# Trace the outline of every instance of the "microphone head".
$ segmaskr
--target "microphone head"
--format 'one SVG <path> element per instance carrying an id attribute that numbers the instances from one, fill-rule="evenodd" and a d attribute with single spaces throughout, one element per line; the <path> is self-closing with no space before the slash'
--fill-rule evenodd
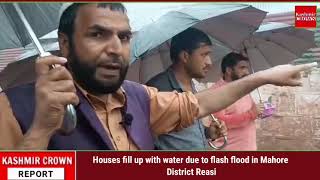
<path id="1" fill-rule="evenodd" d="M 131 114 L 127 113 L 124 115 L 124 124 L 130 126 L 131 125 L 133 120 L 133 116 Z"/>

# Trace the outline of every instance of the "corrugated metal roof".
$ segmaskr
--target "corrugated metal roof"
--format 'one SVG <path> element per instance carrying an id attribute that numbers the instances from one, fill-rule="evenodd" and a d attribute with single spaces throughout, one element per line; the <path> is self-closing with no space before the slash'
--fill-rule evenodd
<path id="1" fill-rule="evenodd" d="M 19 49 L 13 49 L 1 50 L 0 53 L 0 71 L 2 71 L 7 65 L 8 64 L 15 61 L 19 55 L 23 53 L 25 51 L 21 48 L 17 48 Z"/>
<path id="2" fill-rule="evenodd" d="M 18 60 L 18 57 L 22 55 L 24 53 L 31 50 L 33 48 L 29 46 L 28 46 L 25 48 L 18 48 L 12 49 L 0 50 L 0 72 L 10 63 Z"/>
<path id="3" fill-rule="evenodd" d="M 279 22 L 291 25 L 294 25 L 295 23 L 295 17 L 294 12 L 287 12 L 283 13 L 273 14 L 267 16 L 263 22 L 263 23 L 270 22 Z"/>
<path id="4" fill-rule="evenodd" d="M 263 23 L 272 22 L 279 22 L 284 23 L 295 26 L 295 16 L 294 12 L 284 12 L 286 13 L 282 13 L 272 14 L 266 17 L 266 18 L 263 22 Z M 296 62 L 301 62 L 316 61 L 320 62 L 320 48 L 318 47 L 317 48 L 313 48 L 308 50 L 300 59 L 296 60 Z M 317 17 L 317 27 L 315 30 L 315 40 L 318 46 L 319 46 L 320 44 L 320 27 L 320 10 L 318 10 Z"/>

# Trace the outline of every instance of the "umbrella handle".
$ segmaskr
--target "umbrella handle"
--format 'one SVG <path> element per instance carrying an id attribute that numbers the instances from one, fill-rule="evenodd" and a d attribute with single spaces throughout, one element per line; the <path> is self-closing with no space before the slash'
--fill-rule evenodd
<path id="1" fill-rule="evenodd" d="M 217 146 L 213 143 L 212 139 L 209 139 L 208 142 L 209 146 L 214 149 L 219 150 L 223 148 L 227 145 L 227 136 L 225 135 L 223 136 L 224 140 L 223 144 L 221 146 Z M 219 120 L 211 114 L 210 115 L 212 119 L 212 121 L 213 121 L 219 125 L 221 124 Z M 200 91 L 196 88 L 194 88 L 195 93 L 199 92 Z"/>
<path id="2" fill-rule="evenodd" d="M 62 126 L 61 127 L 58 131 L 60 134 L 65 135 L 70 135 L 76 127 L 77 123 L 77 116 L 75 108 L 72 104 L 68 104 L 66 108 L 66 109 Z"/>
<path id="3" fill-rule="evenodd" d="M 223 137 L 224 141 L 222 145 L 221 146 L 217 146 L 212 142 L 215 142 L 210 139 L 208 141 L 209 146 L 214 149 L 219 150 L 223 149 L 227 144 L 227 137 L 225 134 Z M 211 114 L 211 117 L 213 121 L 219 125 L 221 124 L 219 120 Z"/>
<path id="4" fill-rule="evenodd" d="M 208 142 L 209 146 L 214 149 L 219 150 L 223 149 L 227 144 L 227 136 L 223 136 L 224 140 L 223 144 L 221 146 L 217 146 L 212 142 L 214 141 L 208 140 Z"/>
<path id="5" fill-rule="evenodd" d="M 66 110 L 64 115 L 64 119 L 61 127 L 58 131 L 60 134 L 65 135 L 70 135 L 76 127 L 77 123 L 77 116 L 75 108 L 72 104 L 68 104 L 66 107 Z M 40 57 L 44 57 L 49 56 L 52 54 L 49 52 L 42 52 L 41 54 L 40 52 Z M 52 65 L 51 68 L 55 68 L 59 66 L 56 65 Z"/>

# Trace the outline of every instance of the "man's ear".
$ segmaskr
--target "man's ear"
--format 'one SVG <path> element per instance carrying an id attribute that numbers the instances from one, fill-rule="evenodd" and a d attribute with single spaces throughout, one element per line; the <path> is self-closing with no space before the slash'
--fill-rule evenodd
<path id="1" fill-rule="evenodd" d="M 227 66 L 226 71 L 227 74 L 231 74 L 233 71 L 233 69 L 229 67 L 228 68 Z"/>
<path id="2" fill-rule="evenodd" d="M 68 56 L 69 58 L 70 48 L 70 44 L 68 36 L 65 34 L 60 32 L 59 34 L 58 32 L 58 37 L 59 45 L 61 53 L 62 56 L 67 58 Z"/>
<path id="3" fill-rule="evenodd" d="M 179 57 L 180 61 L 184 63 L 188 63 L 189 56 L 188 52 L 184 51 L 181 51 L 179 55 Z"/>

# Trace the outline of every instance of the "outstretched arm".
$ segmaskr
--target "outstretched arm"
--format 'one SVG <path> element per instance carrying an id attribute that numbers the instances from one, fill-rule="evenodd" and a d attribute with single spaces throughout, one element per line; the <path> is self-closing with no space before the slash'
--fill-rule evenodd
<path id="1" fill-rule="evenodd" d="M 316 66 L 318 63 L 310 63 L 312 64 L 296 65 L 282 65 L 274 67 L 270 69 L 258 72 L 241 79 L 232 82 L 214 91 L 210 89 L 195 94 L 199 104 L 199 111 L 198 118 L 201 118 L 213 112 L 217 112 L 227 107 L 239 99 L 252 91 L 258 87 L 267 84 L 272 84 L 280 86 L 301 86 L 300 77 L 300 72 L 304 71 Z"/>

